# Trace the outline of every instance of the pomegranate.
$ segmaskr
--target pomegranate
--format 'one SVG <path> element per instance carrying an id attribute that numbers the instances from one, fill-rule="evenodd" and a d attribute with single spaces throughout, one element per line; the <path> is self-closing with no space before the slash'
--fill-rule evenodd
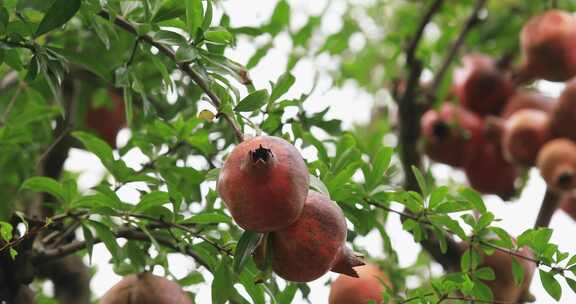
<path id="1" fill-rule="evenodd" d="M 559 138 L 550 141 L 543 146 L 538 155 L 537 163 L 540 173 L 551 190 L 559 192 L 571 190 L 576 188 L 576 144 L 567 139 Z"/>
<path id="2" fill-rule="evenodd" d="M 510 199 L 515 194 L 515 179 L 519 176 L 519 172 L 517 168 L 507 161 L 503 157 L 500 145 L 496 144 L 484 139 L 483 143 L 478 145 L 476 150 L 465 166 L 464 170 L 471 187 L 480 192 L 486 194 L 495 194 L 499 196 L 504 200 Z"/>
<path id="3" fill-rule="evenodd" d="M 153 275 L 149 273 L 142 273 L 140 274 L 127 276 L 105 293 L 100 302 L 102 304 L 189 304 L 193 303 L 179 285 L 165 278 Z"/>
<path id="4" fill-rule="evenodd" d="M 237 224 L 245 229 L 260 232 L 269 232 L 284 228 L 296 221 L 300 214 L 308 193 L 309 183 L 309 174 L 305 162 L 297 149 L 282 138 L 267 136 L 259 136 L 246 140 L 235 147 L 226 160 L 220 172 L 217 188 L 220 196 L 230 211 Z"/>
<path id="5" fill-rule="evenodd" d="M 497 114 L 501 111 L 509 97 L 514 93 L 514 88 L 510 76 L 504 71 L 499 69 L 491 58 L 480 54 L 471 54 L 463 57 L 463 66 L 455 71 L 454 80 L 455 78 L 454 91 L 462 106 L 479 115 L 484 116 L 490 114 Z"/>
<path id="6" fill-rule="evenodd" d="M 497 250 L 491 255 L 481 254 L 482 260 L 478 268 L 489 267 L 495 272 L 495 280 L 487 281 L 483 281 L 492 291 L 494 296 L 493 301 L 500 303 L 522 303 L 529 294 L 529 288 L 536 267 L 535 263 L 519 258 L 517 260 L 521 265 L 524 271 L 524 280 L 520 286 L 516 285 L 513 275 L 512 266 L 512 257 L 510 254 Z M 527 247 L 522 247 L 518 253 L 524 256 L 534 258 L 532 251 Z M 462 255 L 468 249 L 468 245 L 460 243 L 459 245 Z"/>
<path id="7" fill-rule="evenodd" d="M 386 290 L 385 286 L 391 287 L 390 279 L 374 264 L 368 264 L 355 269 L 359 277 L 357 278 L 341 275 L 332 283 L 329 298 L 329 304 L 366 304 L 371 300 L 376 303 L 380 303 L 383 301 L 382 296 L 382 292 Z"/>
<path id="8" fill-rule="evenodd" d="M 506 122 L 502 139 L 502 144 L 505 157 L 511 162 L 526 166 L 531 166 L 535 163 L 539 150 L 547 141 L 551 139 L 550 118 L 548 114 L 542 111 L 529 109 L 525 109 L 517 112 L 508 118 Z"/>
<path id="9" fill-rule="evenodd" d="M 523 109 L 531 109 L 540 110 L 550 114 L 555 103 L 554 99 L 535 91 L 519 91 L 510 98 L 501 113 L 500 116 L 504 118 L 508 118 L 516 112 Z"/>
<path id="10" fill-rule="evenodd" d="M 572 219 L 576 221 L 576 195 L 573 193 L 567 193 L 562 196 L 562 197 L 559 204 L 561 210 L 562 210 L 572 218 Z"/>
<path id="11" fill-rule="evenodd" d="M 286 228 L 273 232 L 270 239 L 273 256 L 272 261 L 272 268 L 275 273 L 286 280 L 297 282 L 308 282 L 318 278 L 330 270 L 338 271 L 353 276 L 358 276 L 352 267 L 364 265 L 345 245 L 347 230 L 345 218 L 339 206 L 324 195 L 316 192 L 310 191 L 302 212 L 298 220 Z"/>
<path id="12" fill-rule="evenodd" d="M 481 136 L 483 127 L 481 119 L 474 114 L 464 109 L 446 102 L 439 111 L 433 110 L 426 111 L 421 120 L 421 133 L 424 139 L 424 148 L 425 152 L 432 160 L 450 165 L 455 167 L 459 167 L 463 166 L 472 152 L 476 147 L 478 140 Z"/>
<path id="13" fill-rule="evenodd" d="M 576 141 L 576 130 L 575 126 L 576 118 L 576 82 L 573 81 L 568 83 L 561 94 L 558 102 L 553 108 L 551 121 L 553 133 L 559 137 L 566 137 Z"/>
<path id="14" fill-rule="evenodd" d="M 116 148 L 116 135 L 126 124 L 124 102 L 122 98 L 112 90 L 109 90 L 108 93 L 113 104 L 109 107 L 105 106 L 95 107 L 91 104 L 85 115 L 86 126 L 107 142 L 111 147 Z"/>
<path id="15" fill-rule="evenodd" d="M 521 71 L 527 78 L 539 78 L 551 81 L 565 81 L 576 75 L 576 54 L 574 50 L 576 47 L 576 18 L 569 13 L 559 10 L 549 10 L 540 15 L 531 18 L 524 26 L 521 33 L 520 38 L 523 60 Z"/>

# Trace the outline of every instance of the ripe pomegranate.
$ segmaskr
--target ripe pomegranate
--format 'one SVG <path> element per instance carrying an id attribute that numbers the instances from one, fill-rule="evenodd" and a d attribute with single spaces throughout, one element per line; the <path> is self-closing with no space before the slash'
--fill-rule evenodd
<path id="1" fill-rule="evenodd" d="M 573 219 L 576 221 L 576 195 L 573 193 L 567 193 L 562 196 L 562 197 L 559 204 L 561 210 L 562 210 L 567 214 Z"/>
<path id="2" fill-rule="evenodd" d="M 324 195 L 316 192 L 310 191 L 302 212 L 298 220 L 286 228 L 273 232 L 270 239 L 273 256 L 272 261 L 272 268 L 275 273 L 286 280 L 297 282 L 308 282 L 318 278 L 330 270 L 342 272 L 357 277 L 356 271 L 351 267 L 364 265 L 345 245 L 347 230 L 345 218 L 342 211 L 337 204 Z"/>
<path id="3" fill-rule="evenodd" d="M 504 156 L 511 162 L 526 166 L 531 166 L 535 163 L 539 150 L 547 141 L 551 139 L 550 118 L 548 114 L 542 111 L 529 109 L 525 109 L 517 112 L 511 116 L 506 121 L 502 141 Z"/>
<path id="4" fill-rule="evenodd" d="M 239 144 L 230 154 L 221 169 L 217 187 L 220 196 L 227 206 L 238 225 L 245 229 L 260 232 L 274 231 L 288 226 L 296 221 L 300 214 L 308 193 L 309 183 L 309 174 L 305 162 L 297 149 L 282 138 L 267 136 L 259 136 L 247 140 Z"/>
<path id="5" fill-rule="evenodd" d="M 567 139 L 559 138 L 550 141 L 543 146 L 538 155 L 537 163 L 540 173 L 551 190 L 561 192 L 571 190 L 576 188 L 576 144 Z"/>
<path id="6" fill-rule="evenodd" d="M 510 199 L 515 194 L 515 179 L 519 176 L 519 172 L 517 168 L 503 158 L 500 144 L 496 144 L 484 139 L 483 143 L 478 145 L 476 150 L 466 164 L 464 170 L 471 187 L 482 193 L 489 194 L 495 194 L 499 196 L 504 200 Z"/>
<path id="7" fill-rule="evenodd" d="M 465 164 L 472 151 L 476 149 L 476 144 L 481 136 L 482 130 L 482 120 L 474 114 L 464 109 L 446 102 L 442 106 L 440 111 L 432 110 L 427 111 L 423 116 L 421 120 L 421 133 L 424 139 L 424 148 L 425 152 L 432 160 L 450 165 L 456 167 L 460 167 Z"/>
<path id="8" fill-rule="evenodd" d="M 497 250 L 491 255 L 481 254 L 482 260 L 478 268 L 483 267 L 491 267 L 495 274 L 495 280 L 487 281 L 483 281 L 492 291 L 494 296 L 493 301 L 500 303 L 522 303 L 529 295 L 529 288 L 536 267 L 535 263 L 519 258 L 517 260 L 521 265 L 524 271 L 524 280 L 520 286 L 515 284 L 512 269 L 512 257 L 510 254 Z M 534 257 L 532 252 L 528 247 L 524 247 L 517 253 L 532 258 Z M 461 249 L 462 255 L 468 248 L 468 244 L 459 244 Z"/>
<path id="9" fill-rule="evenodd" d="M 531 109 L 540 110 L 550 114 L 555 103 L 554 99 L 535 91 L 529 91 L 525 90 L 516 92 L 508 101 L 501 113 L 500 116 L 504 118 L 508 118 L 516 112 L 523 109 Z"/>
<path id="10" fill-rule="evenodd" d="M 504 71 L 499 69 L 491 58 L 480 54 L 471 54 L 463 57 L 463 66 L 455 71 L 454 80 L 455 78 L 454 91 L 462 106 L 479 115 L 484 116 L 490 114 L 497 114 L 501 111 L 509 97 L 513 95 L 514 89 L 510 76 Z"/>
<path id="11" fill-rule="evenodd" d="M 116 135 L 126 124 L 124 102 L 122 98 L 117 93 L 110 89 L 108 93 L 113 104 L 109 107 L 105 106 L 95 107 L 91 104 L 85 115 L 86 126 L 107 142 L 111 147 L 116 148 Z"/>
<path id="12" fill-rule="evenodd" d="M 149 273 L 142 273 L 140 274 L 127 276 L 105 293 L 100 302 L 102 304 L 189 304 L 193 303 L 179 285 L 165 278 L 153 275 Z"/>
<path id="13" fill-rule="evenodd" d="M 367 264 L 356 268 L 359 278 L 353 278 L 345 275 L 341 275 L 332 283 L 329 298 L 329 304 L 367 304 L 371 299 L 376 303 L 382 303 L 382 293 L 385 289 L 384 285 L 391 287 L 390 279 L 374 264 Z"/>
<path id="14" fill-rule="evenodd" d="M 569 13 L 559 10 L 549 10 L 540 15 L 531 18 L 524 26 L 520 36 L 520 40 L 523 58 L 521 73 L 530 78 L 539 78 L 551 81 L 565 81 L 576 75 L 576 54 L 574 50 L 576 47 L 576 18 Z"/>
<path id="15" fill-rule="evenodd" d="M 551 121 L 553 133 L 559 137 L 566 137 L 576 141 L 576 129 L 574 126 L 576 119 L 576 82 L 574 81 L 568 83 L 561 94 L 558 101 L 553 108 Z"/>

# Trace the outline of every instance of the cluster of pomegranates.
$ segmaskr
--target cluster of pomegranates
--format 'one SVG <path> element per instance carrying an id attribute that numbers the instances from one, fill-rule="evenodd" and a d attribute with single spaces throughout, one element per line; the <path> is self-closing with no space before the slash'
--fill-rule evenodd
<path id="1" fill-rule="evenodd" d="M 424 139 L 424 150 L 432 160 L 463 169 L 471 186 L 481 193 L 498 195 L 507 200 L 515 193 L 515 183 L 523 169 L 537 166 L 550 189 L 560 193 L 566 193 L 576 189 L 576 129 L 574 125 L 576 118 L 576 81 L 570 79 L 576 76 L 576 54 L 573 50 L 576 45 L 576 18 L 570 14 L 559 10 L 551 10 L 529 20 L 524 26 L 520 37 L 523 61 L 516 74 L 505 70 L 488 57 L 480 54 L 470 54 L 463 58 L 463 66 L 455 71 L 453 91 L 460 104 L 445 102 L 439 109 L 426 111 L 421 120 L 421 133 Z M 518 84 L 536 79 L 567 83 L 558 100 L 545 96 L 534 90 L 519 88 Z"/>
<path id="2" fill-rule="evenodd" d="M 309 174 L 305 162 L 297 149 L 293 145 L 281 138 L 270 136 L 258 136 L 246 140 L 235 147 L 226 160 L 220 172 L 217 188 L 220 196 L 237 224 L 246 230 L 264 233 L 269 233 L 268 239 L 272 254 L 272 268 L 275 273 L 286 280 L 298 282 L 308 282 L 318 278 L 330 270 L 352 276 L 358 276 L 353 267 L 363 264 L 345 244 L 347 229 L 344 214 L 337 204 L 325 195 L 309 190 Z"/>

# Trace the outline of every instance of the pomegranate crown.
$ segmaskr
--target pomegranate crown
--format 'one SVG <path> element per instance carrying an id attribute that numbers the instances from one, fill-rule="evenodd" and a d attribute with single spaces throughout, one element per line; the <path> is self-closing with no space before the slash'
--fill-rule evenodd
<path id="1" fill-rule="evenodd" d="M 251 159 L 253 163 L 267 163 L 273 156 L 271 149 L 264 148 L 260 143 L 259 148 L 258 148 L 249 152 L 250 156 L 250 160 Z"/>

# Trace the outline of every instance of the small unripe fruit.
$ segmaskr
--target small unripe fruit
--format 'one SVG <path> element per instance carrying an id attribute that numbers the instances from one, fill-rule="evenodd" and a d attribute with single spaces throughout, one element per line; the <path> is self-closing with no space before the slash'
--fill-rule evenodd
<path id="1" fill-rule="evenodd" d="M 136 275 L 130 275 L 124 278 L 105 293 L 100 302 L 102 304 L 192 304 L 192 302 L 179 285 L 165 278 L 153 275 L 149 273 L 143 273 Z"/>
<path id="2" fill-rule="evenodd" d="M 460 167 L 464 165 L 471 154 L 476 148 L 476 144 L 481 136 L 483 127 L 481 119 L 474 114 L 462 108 L 448 103 L 444 103 L 440 111 L 432 110 L 427 111 L 423 116 L 421 120 L 421 134 L 424 140 L 424 149 L 426 154 L 433 160 L 437 162 L 447 164 L 456 167 Z"/>
<path id="3" fill-rule="evenodd" d="M 566 191 L 576 188 L 576 144 L 567 139 L 559 138 L 550 141 L 543 146 L 539 153 L 537 160 L 537 165 L 543 178 L 551 190 L 559 192 Z"/>
<path id="4" fill-rule="evenodd" d="M 576 82 L 569 82 L 566 86 L 560 96 L 558 102 L 553 109 L 551 121 L 553 131 L 555 136 L 569 138 L 576 141 L 576 130 L 575 126 L 576 118 Z"/>
<path id="5" fill-rule="evenodd" d="M 111 100 L 112 106 L 110 107 L 105 106 L 95 107 L 91 105 L 85 114 L 86 126 L 107 142 L 111 147 L 116 148 L 116 137 L 118 133 L 126 124 L 124 101 L 119 95 L 112 90 L 108 90 L 108 94 Z"/>
<path id="6" fill-rule="evenodd" d="M 247 140 L 239 144 L 230 154 L 221 169 L 217 187 L 220 196 L 230 211 L 237 224 L 247 230 L 262 232 L 269 232 L 284 228 L 296 221 L 300 214 L 308 193 L 309 183 L 309 174 L 305 163 L 299 152 L 293 145 L 281 138 L 268 136 L 259 136 Z"/>
<path id="7" fill-rule="evenodd" d="M 482 262 L 477 268 L 489 267 L 495 272 L 495 280 L 487 280 L 482 282 L 492 290 L 494 297 L 494 301 L 500 303 L 524 303 L 524 299 L 529 295 L 529 288 L 536 266 L 533 262 L 522 259 L 517 259 L 521 266 L 524 272 L 524 280 L 520 286 L 515 284 L 512 268 L 513 258 L 510 254 L 497 250 L 491 255 L 482 254 Z M 524 247 L 517 253 L 530 258 L 534 257 L 532 252 L 528 247 Z M 459 245 L 462 255 L 468 249 L 468 245 L 460 243 Z"/>
<path id="8" fill-rule="evenodd" d="M 547 113 L 536 110 L 527 109 L 518 111 L 514 114 L 506 121 L 502 140 L 502 144 L 505 157 L 510 161 L 525 166 L 532 166 L 535 162 L 541 148 L 547 141 L 551 139 L 550 118 Z"/>
<path id="9" fill-rule="evenodd" d="M 329 297 L 329 304 L 366 304 L 371 300 L 377 303 L 381 303 L 383 299 L 382 292 L 386 290 L 386 286 L 391 287 L 390 279 L 374 264 L 368 264 L 355 269 L 359 277 L 355 278 L 341 274 L 336 280 L 332 282 Z"/>
<path id="10" fill-rule="evenodd" d="M 508 101 L 501 113 L 500 116 L 504 118 L 508 118 L 516 112 L 525 109 L 531 109 L 543 111 L 547 113 L 551 113 L 553 108 L 555 104 L 555 100 L 538 92 L 534 91 L 517 91 Z"/>
<path id="11" fill-rule="evenodd" d="M 311 190 L 298 220 L 286 228 L 271 233 L 272 263 L 273 271 L 281 277 L 289 281 L 300 282 L 308 282 L 316 279 L 323 275 L 334 267 L 338 265 L 339 271 L 346 272 L 350 275 L 357 276 L 352 267 L 364 264 L 353 256 L 350 250 L 345 247 L 347 229 L 344 214 L 337 204 L 324 195 Z"/>
<path id="12" fill-rule="evenodd" d="M 479 115 L 483 116 L 491 114 L 495 115 L 501 111 L 509 97 L 514 93 L 514 88 L 510 76 L 502 70 L 498 68 L 492 59 L 486 56 L 479 54 L 471 54 L 463 57 L 463 67 L 455 71 L 455 86 L 454 90 L 456 95 L 461 102 L 462 106 Z"/>
<path id="13" fill-rule="evenodd" d="M 576 18 L 569 13 L 559 10 L 550 10 L 542 14 L 531 18 L 523 27 L 520 37 L 521 46 L 523 57 L 523 65 L 521 73 L 530 78 L 539 78 L 551 81 L 565 81 L 576 75 L 576 54 L 573 49 L 576 49 Z"/>
<path id="14" fill-rule="evenodd" d="M 488 194 L 496 194 L 504 200 L 507 200 L 513 196 L 515 192 L 515 182 L 519 174 L 518 169 L 507 161 L 503 157 L 500 145 L 489 142 L 485 140 L 483 143 L 478 145 L 477 149 L 464 168 L 465 173 L 471 187 L 481 193 Z"/>

